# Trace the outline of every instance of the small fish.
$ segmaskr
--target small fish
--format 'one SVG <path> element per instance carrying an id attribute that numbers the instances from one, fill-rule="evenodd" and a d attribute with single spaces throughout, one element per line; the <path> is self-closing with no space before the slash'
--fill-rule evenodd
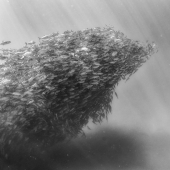
<path id="1" fill-rule="evenodd" d="M 57 33 L 52 33 L 53 38 L 54 37 L 59 35 L 58 31 Z"/>
<path id="2" fill-rule="evenodd" d="M 36 43 L 35 41 L 31 41 L 27 43 L 24 44 L 28 45 L 32 45 Z"/>
<path id="3" fill-rule="evenodd" d="M 13 54 L 17 55 L 21 55 L 25 53 L 23 52 L 17 52 Z"/>
<path id="4" fill-rule="evenodd" d="M 86 72 L 84 72 L 79 75 L 83 76 L 86 75 Z"/>
<path id="5" fill-rule="evenodd" d="M 113 51 L 115 52 L 112 52 L 112 57 L 116 56 L 118 52 L 117 51 Z"/>
<path id="6" fill-rule="evenodd" d="M 0 55 L 0 60 L 3 60 L 8 58 L 8 57 L 4 55 Z"/>
<path id="7" fill-rule="evenodd" d="M 2 41 L 2 43 L 0 45 L 6 45 L 11 43 L 11 41 Z"/>
<path id="8" fill-rule="evenodd" d="M 25 58 L 23 57 L 28 57 L 33 53 L 31 52 L 28 52 L 24 53 L 21 59 Z"/>
<path id="9" fill-rule="evenodd" d="M 51 37 L 51 35 L 46 35 L 42 37 L 38 37 L 40 41 L 41 38 L 42 39 L 46 39 Z"/>
<path id="10" fill-rule="evenodd" d="M 113 41 L 118 42 L 122 41 L 120 40 L 122 39 L 116 39 Z"/>
<path id="11" fill-rule="evenodd" d="M 51 39 L 42 39 L 41 43 L 39 44 L 45 44 L 49 43 Z"/>
<path id="12" fill-rule="evenodd" d="M 86 47 L 83 47 L 79 50 L 83 51 L 87 51 L 90 50 Z"/>

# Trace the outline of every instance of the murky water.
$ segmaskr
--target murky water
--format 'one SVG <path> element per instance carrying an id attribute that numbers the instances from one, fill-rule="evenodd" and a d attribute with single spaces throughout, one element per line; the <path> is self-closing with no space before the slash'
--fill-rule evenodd
<path id="1" fill-rule="evenodd" d="M 26 42 L 33 40 L 38 42 L 38 37 L 58 31 L 61 33 L 66 30 L 78 30 L 97 26 L 102 27 L 106 25 L 114 26 L 116 30 L 122 31 L 130 38 L 138 40 L 143 42 L 147 40 L 155 42 L 159 48 L 159 52 L 152 57 L 128 82 L 121 82 L 117 88 L 118 100 L 115 96 L 112 107 L 112 113 L 109 117 L 108 122 L 104 121 L 102 125 L 95 125 L 89 123 L 91 130 L 85 129 L 88 137 L 77 139 L 69 143 L 62 144 L 51 149 L 47 154 L 38 155 L 35 160 L 34 156 L 27 158 L 27 163 L 24 162 L 26 167 L 33 169 L 48 169 L 55 170 L 59 169 L 78 170 L 112 170 L 170 170 L 170 107 L 169 103 L 170 99 L 170 94 L 169 90 L 170 84 L 170 56 L 169 58 L 170 50 L 170 0 L 80 0 L 0 0 L 0 41 L 5 40 L 9 40 L 13 43 L 3 48 L 19 48 L 24 46 Z M 5 169 L 18 169 L 17 165 L 12 165 L 7 161 Z"/>

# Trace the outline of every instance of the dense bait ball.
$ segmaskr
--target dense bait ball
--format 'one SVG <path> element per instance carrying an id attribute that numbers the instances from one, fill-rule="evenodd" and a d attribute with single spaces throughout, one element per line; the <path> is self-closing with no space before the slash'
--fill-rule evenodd
<path id="1" fill-rule="evenodd" d="M 82 132 L 82 128 L 88 123 L 89 119 L 92 119 L 94 123 L 101 122 L 103 118 L 107 118 L 108 113 L 111 111 L 111 104 L 113 96 L 116 87 L 121 79 L 128 79 L 155 51 L 154 44 L 147 44 L 144 46 L 137 41 L 133 41 L 124 36 L 120 31 L 116 31 L 110 26 L 105 28 L 100 28 L 88 29 L 81 31 L 65 31 L 63 34 L 55 33 L 41 37 L 39 37 L 39 45 L 32 41 L 22 48 L 17 50 L 10 50 L 8 55 L 2 53 L 0 57 L 5 60 L 5 64 L 1 66 L 0 106 L 1 112 L 1 142 L 10 144 L 15 140 L 24 141 L 23 143 L 34 141 L 38 141 L 43 145 L 52 144 L 75 136 Z"/>

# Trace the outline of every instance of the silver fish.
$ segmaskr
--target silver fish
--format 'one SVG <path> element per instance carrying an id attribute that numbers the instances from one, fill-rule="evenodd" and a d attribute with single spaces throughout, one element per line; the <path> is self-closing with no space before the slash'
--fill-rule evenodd
<path id="1" fill-rule="evenodd" d="M 0 43 L 0 45 L 6 45 L 11 43 L 11 41 L 2 41 L 2 43 Z"/>

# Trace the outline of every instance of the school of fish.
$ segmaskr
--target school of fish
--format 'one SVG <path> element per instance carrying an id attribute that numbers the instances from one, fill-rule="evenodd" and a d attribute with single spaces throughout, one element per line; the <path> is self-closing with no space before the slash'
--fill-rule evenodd
<path id="1" fill-rule="evenodd" d="M 101 28 L 97 27 L 92 29 L 86 29 L 82 31 L 65 31 L 63 34 L 55 33 L 38 38 L 40 42 L 31 41 L 25 44 L 25 46 L 19 49 L 1 49 L 0 59 L 5 61 L 6 66 L 1 66 L 2 70 L 12 62 L 12 68 L 18 72 L 12 72 L 14 78 L 18 76 L 15 91 L 9 92 L 4 98 L 1 93 L 0 106 L 9 100 L 8 97 L 14 102 L 19 101 L 26 104 L 28 108 L 27 112 L 34 110 L 33 116 L 18 114 L 17 124 L 24 134 L 28 134 L 46 143 L 47 141 L 59 141 L 68 137 L 72 137 L 82 132 L 82 128 L 87 125 L 90 118 L 94 123 L 101 122 L 103 118 L 107 118 L 108 113 L 111 112 L 111 103 L 113 98 L 113 94 L 118 95 L 115 91 L 116 85 L 122 80 L 128 80 L 130 76 L 136 72 L 147 60 L 154 52 L 155 44 L 147 44 L 144 46 L 137 41 L 132 41 L 119 31 L 115 31 L 112 27 Z M 22 126 L 23 122 L 19 119 L 24 116 L 24 121 L 28 121 L 27 125 Z M 17 110 L 19 106 L 15 105 L 12 110 Z M 10 83 L 14 84 L 15 79 L 11 79 Z M 20 112 L 25 109 L 20 106 Z"/>

